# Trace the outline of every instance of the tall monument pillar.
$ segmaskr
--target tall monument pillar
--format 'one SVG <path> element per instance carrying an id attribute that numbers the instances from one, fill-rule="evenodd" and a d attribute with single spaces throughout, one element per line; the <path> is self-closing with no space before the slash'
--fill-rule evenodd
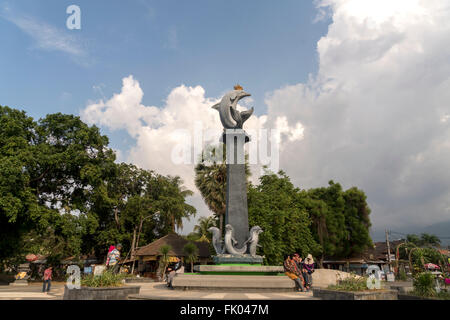
<path id="1" fill-rule="evenodd" d="M 256 254 L 259 238 L 259 234 L 264 231 L 258 226 L 254 226 L 249 231 L 247 194 L 247 181 L 244 145 L 251 140 L 243 129 L 243 124 L 250 118 L 254 111 L 254 108 L 241 112 L 237 110 L 237 105 L 240 100 L 251 95 L 244 91 L 242 87 L 238 85 L 231 91 L 225 94 L 221 101 L 212 107 L 219 112 L 224 131 L 221 141 L 226 144 L 227 185 L 226 198 L 225 233 L 223 239 L 220 230 L 216 227 L 212 227 L 208 229 L 213 235 L 213 245 L 217 254 L 214 258 L 214 262 L 218 264 L 229 264 L 238 263 L 261 264 L 264 258 Z"/>
<path id="2" fill-rule="evenodd" d="M 233 226 L 234 230 L 234 237 L 237 241 L 236 247 L 242 247 L 244 243 L 249 237 L 248 210 L 247 201 L 247 183 L 245 169 L 245 154 L 244 147 L 246 142 L 250 141 L 250 139 L 243 129 L 224 129 L 223 141 L 226 145 L 227 182 L 226 212 L 225 221 L 225 225 L 229 224 Z"/>

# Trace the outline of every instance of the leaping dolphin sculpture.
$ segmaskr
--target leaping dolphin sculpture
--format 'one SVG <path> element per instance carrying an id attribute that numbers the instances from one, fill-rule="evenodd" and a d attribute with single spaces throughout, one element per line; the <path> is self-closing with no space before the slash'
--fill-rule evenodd
<path id="1" fill-rule="evenodd" d="M 221 102 L 213 106 L 212 108 L 218 111 L 220 115 L 220 119 L 224 128 L 227 129 L 242 129 L 245 121 L 252 115 L 254 111 L 253 107 L 249 110 L 240 112 L 235 108 L 240 100 L 251 95 L 243 90 L 234 90 L 229 92 L 222 98 Z"/>

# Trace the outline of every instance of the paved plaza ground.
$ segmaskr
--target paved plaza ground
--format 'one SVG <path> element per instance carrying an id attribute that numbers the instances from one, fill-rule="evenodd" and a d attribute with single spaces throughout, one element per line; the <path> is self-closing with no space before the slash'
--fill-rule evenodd
<path id="1" fill-rule="evenodd" d="M 312 295 L 312 292 L 301 293 L 293 292 L 237 292 L 193 291 L 170 290 L 162 283 L 145 283 L 137 284 L 141 286 L 140 294 L 135 296 L 131 296 L 130 299 L 159 300 L 315 300 Z M 62 300 L 64 292 L 64 283 L 57 283 L 53 282 L 50 294 L 42 293 L 42 283 L 33 283 L 27 286 L 0 286 L 0 300 Z"/>
<path id="2" fill-rule="evenodd" d="M 129 296 L 133 300 L 319 300 L 314 298 L 312 292 L 286 292 L 254 291 L 250 292 L 240 291 L 236 292 L 216 291 L 193 291 L 169 290 L 164 283 L 154 282 L 149 283 L 129 284 L 127 285 L 137 285 L 141 286 L 140 294 Z M 0 300 L 62 300 L 64 292 L 64 283 L 60 282 L 53 282 L 50 294 L 42 293 L 42 283 L 32 283 L 27 286 L 16 286 L 0 285 Z M 391 286 L 403 286 L 408 287 L 412 286 L 412 282 L 405 282 L 398 281 L 387 284 L 383 284 L 383 287 L 388 288 Z"/>

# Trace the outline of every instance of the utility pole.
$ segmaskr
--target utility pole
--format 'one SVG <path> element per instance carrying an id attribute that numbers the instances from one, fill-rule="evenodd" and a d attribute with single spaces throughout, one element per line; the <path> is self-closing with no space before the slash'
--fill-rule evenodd
<path id="1" fill-rule="evenodd" d="M 389 236 L 387 228 L 385 231 L 386 238 L 387 250 L 387 256 L 389 272 L 391 272 L 391 262 L 390 249 Z"/>

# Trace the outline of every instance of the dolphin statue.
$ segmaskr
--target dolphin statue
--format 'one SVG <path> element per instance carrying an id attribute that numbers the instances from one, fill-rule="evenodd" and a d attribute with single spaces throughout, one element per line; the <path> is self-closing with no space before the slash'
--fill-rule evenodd
<path id="1" fill-rule="evenodd" d="M 223 242 L 221 238 L 221 234 L 219 229 L 216 227 L 211 227 L 207 229 L 209 230 L 208 231 L 212 233 L 213 237 L 212 238 L 212 242 L 217 255 L 222 254 L 223 254 L 225 249 L 225 246 L 223 246 Z"/>
<path id="2" fill-rule="evenodd" d="M 247 249 L 247 245 L 245 244 L 240 248 L 235 248 L 234 246 L 237 242 L 233 235 L 234 230 L 232 226 L 228 223 L 225 227 L 225 231 L 226 230 L 224 239 L 226 251 L 230 254 L 235 255 L 243 255 L 246 253 Z"/>
<path id="3" fill-rule="evenodd" d="M 211 107 L 218 111 L 220 115 L 220 119 L 224 128 L 227 129 L 242 129 L 244 122 L 254 113 L 254 108 L 246 111 L 240 112 L 236 109 L 238 102 L 242 99 L 251 95 L 243 90 L 234 90 L 229 92 L 222 98 L 221 102 Z"/>
<path id="4" fill-rule="evenodd" d="M 262 247 L 258 244 L 259 238 L 259 234 L 263 232 L 263 231 L 259 226 L 255 226 L 250 229 L 250 235 L 249 239 L 243 244 L 248 244 L 248 249 L 251 256 L 255 258 L 256 254 L 257 247 Z"/>

